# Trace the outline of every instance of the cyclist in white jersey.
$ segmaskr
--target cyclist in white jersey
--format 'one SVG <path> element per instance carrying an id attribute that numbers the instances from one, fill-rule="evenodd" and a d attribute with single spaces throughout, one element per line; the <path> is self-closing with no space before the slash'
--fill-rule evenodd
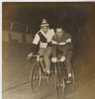
<path id="1" fill-rule="evenodd" d="M 32 57 L 32 55 L 36 53 L 37 45 L 39 49 L 38 52 L 42 57 L 43 55 L 43 58 L 40 58 L 40 62 L 42 63 L 43 66 L 45 64 L 46 67 L 44 69 L 45 73 L 50 74 L 50 58 L 49 58 L 51 54 L 51 48 L 50 44 L 51 46 L 51 41 L 53 37 L 55 34 L 54 30 L 49 28 L 49 24 L 48 24 L 46 19 L 43 19 L 41 25 L 40 26 L 40 30 L 36 33 L 32 43 L 32 52 L 28 54 L 28 58 Z"/>

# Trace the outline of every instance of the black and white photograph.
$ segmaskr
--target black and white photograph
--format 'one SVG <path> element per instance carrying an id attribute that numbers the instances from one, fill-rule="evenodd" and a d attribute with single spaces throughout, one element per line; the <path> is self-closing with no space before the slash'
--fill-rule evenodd
<path id="1" fill-rule="evenodd" d="M 2 93 L 3 99 L 95 99 L 95 2 L 58 2 L 53 2 L 2 2 Z"/>

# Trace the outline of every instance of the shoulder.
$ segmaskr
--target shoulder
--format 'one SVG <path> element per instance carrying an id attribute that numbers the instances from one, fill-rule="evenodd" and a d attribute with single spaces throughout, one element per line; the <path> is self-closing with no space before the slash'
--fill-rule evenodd
<path id="1" fill-rule="evenodd" d="M 39 31 L 35 34 L 38 35 L 39 37 L 43 37 L 43 35 L 41 31 Z"/>
<path id="2" fill-rule="evenodd" d="M 39 31 L 35 33 L 34 38 L 40 39 L 40 36 L 42 36 L 42 33 Z"/>

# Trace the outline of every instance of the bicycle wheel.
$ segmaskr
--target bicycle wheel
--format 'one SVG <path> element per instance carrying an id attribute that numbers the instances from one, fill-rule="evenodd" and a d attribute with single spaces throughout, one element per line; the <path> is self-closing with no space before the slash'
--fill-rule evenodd
<path id="1" fill-rule="evenodd" d="M 58 99 L 63 99 L 65 95 L 64 96 L 65 86 L 64 76 L 63 69 L 63 64 L 62 63 L 58 63 L 56 67 L 57 71 L 56 78 L 56 86 Z"/>
<path id="2" fill-rule="evenodd" d="M 41 83 L 41 79 L 42 71 L 39 63 L 37 63 L 33 66 L 32 71 L 30 75 L 31 86 L 32 90 L 38 89 L 39 88 Z"/>
<path id="3" fill-rule="evenodd" d="M 63 99 L 65 95 L 64 96 L 65 86 L 64 79 L 63 81 L 58 83 L 56 86 L 57 91 L 57 95 L 58 99 Z"/>

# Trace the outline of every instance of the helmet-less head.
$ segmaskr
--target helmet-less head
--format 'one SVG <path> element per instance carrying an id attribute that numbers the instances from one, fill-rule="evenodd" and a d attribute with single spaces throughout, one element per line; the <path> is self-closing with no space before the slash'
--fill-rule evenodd
<path id="1" fill-rule="evenodd" d="M 44 33 L 48 33 L 47 32 L 49 28 L 49 25 L 46 19 L 42 19 L 41 26 L 40 24 L 41 29 Z"/>

